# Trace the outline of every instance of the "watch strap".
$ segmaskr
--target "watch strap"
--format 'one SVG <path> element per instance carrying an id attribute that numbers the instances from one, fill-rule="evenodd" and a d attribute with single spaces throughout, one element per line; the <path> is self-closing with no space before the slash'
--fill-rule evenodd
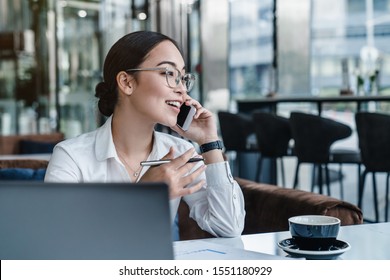
<path id="1" fill-rule="evenodd" d="M 216 140 L 218 141 L 215 141 L 203 144 L 204 145 L 200 145 L 200 149 L 201 153 L 205 153 L 212 150 L 218 149 L 222 150 L 223 148 L 223 144 L 221 140 Z"/>

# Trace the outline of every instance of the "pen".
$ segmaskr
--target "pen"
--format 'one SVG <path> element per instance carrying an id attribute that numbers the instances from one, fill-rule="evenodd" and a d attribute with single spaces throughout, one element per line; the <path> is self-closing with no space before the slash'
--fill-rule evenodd
<path id="1" fill-rule="evenodd" d="M 168 159 L 164 160 L 158 160 L 144 161 L 140 162 L 140 165 L 143 166 L 157 166 L 162 164 L 171 162 L 171 159 Z M 195 158 L 191 158 L 186 162 L 189 163 L 202 161 L 205 159 L 196 157 Z"/>

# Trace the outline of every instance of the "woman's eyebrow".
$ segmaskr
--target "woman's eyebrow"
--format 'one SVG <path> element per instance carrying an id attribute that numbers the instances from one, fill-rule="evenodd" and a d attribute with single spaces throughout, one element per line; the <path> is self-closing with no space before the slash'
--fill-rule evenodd
<path id="1" fill-rule="evenodd" d="M 163 64 L 167 64 L 171 65 L 176 68 L 177 68 L 177 67 L 176 63 L 169 61 L 163 61 L 157 64 L 157 66 L 159 66 Z M 184 70 L 185 70 L 185 66 L 181 69 Z"/>
<path id="2" fill-rule="evenodd" d="M 159 63 L 158 62 L 157 66 L 164 64 L 168 64 L 173 66 L 176 67 L 176 64 L 174 62 L 168 61 L 163 61 Z"/>

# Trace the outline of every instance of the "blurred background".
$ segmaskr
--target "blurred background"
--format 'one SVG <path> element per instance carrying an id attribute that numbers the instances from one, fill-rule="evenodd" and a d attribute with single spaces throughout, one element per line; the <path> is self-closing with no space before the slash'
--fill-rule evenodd
<path id="1" fill-rule="evenodd" d="M 0 131 L 3 135 L 63 132 L 66 138 L 94 129 L 101 124 L 102 118 L 97 111 L 93 88 L 100 81 L 103 60 L 110 46 L 124 34 L 139 30 L 152 30 L 162 32 L 176 39 L 183 48 L 188 71 L 196 73 L 197 83 L 191 94 L 212 110 L 236 110 L 236 100 L 250 100 L 276 93 L 283 96 L 338 96 L 343 89 L 358 95 L 390 95 L 390 0 L 155 0 L 0 0 Z M 333 104 L 326 105 L 336 112 L 347 112 L 352 110 L 353 103 Z M 388 103 L 380 104 L 376 111 L 388 111 Z"/>

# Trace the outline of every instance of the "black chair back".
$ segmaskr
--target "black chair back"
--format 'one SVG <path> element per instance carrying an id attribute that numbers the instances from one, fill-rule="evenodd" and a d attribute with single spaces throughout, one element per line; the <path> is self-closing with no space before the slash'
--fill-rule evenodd
<path id="1" fill-rule="evenodd" d="M 286 187 L 283 162 L 283 156 L 287 156 L 289 153 L 289 142 L 291 138 L 291 131 L 289 121 L 288 119 L 269 112 L 259 111 L 252 112 L 252 116 L 257 142 L 257 147 L 260 154 L 256 175 L 256 179 L 260 182 L 261 180 L 260 176 L 262 171 L 263 159 L 266 158 L 276 159 L 280 158 L 282 179 L 282 185 Z M 277 184 L 277 161 L 271 161 L 270 183 Z"/>
<path id="2" fill-rule="evenodd" d="M 289 146 L 289 142 L 291 138 L 291 131 L 289 121 L 288 119 L 281 116 L 276 115 L 272 113 L 264 112 L 254 112 L 252 115 L 254 126 L 257 142 L 258 149 L 261 154 L 266 157 L 275 158 L 284 156 L 288 154 Z"/>
<path id="3" fill-rule="evenodd" d="M 254 129 L 252 119 L 248 116 L 243 114 L 224 111 L 219 111 L 218 116 L 221 134 L 224 145 L 225 151 L 248 152 L 247 139 L 250 134 L 254 133 Z"/>
<path id="4" fill-rule="evenodd" d="M 348 137 L 352 134 L 352 130 L 348 125 L 326 118 L 316 115 L 299 112 L 292 112 L 290 116 L 290 121 L 292 136 L 294 140 L 294 150 L 299 162 L 316 163 L 329 163 L 330 148 L 333 143 L 337 141 Z"/>
<path id="5" fill-rule="evenodd" d="M 390 115 L 381 113 L 367 112 L 357 112 L 355 115 L 356 126 L 357 130 L 362 163 L 365 167 L 365 169 L 361 176 L 361 179 L 359 185 L 358 204 L 359 208 L 362 208 L 363 197 L 366 177 L 367 173 L 372 173 L 375 217 L 375 222 L 379 222 L 378 195 L 377 193 L 376 172 L 387 172 L 385 202 L 385 222 L 388 221 L 389 196 L 390 182 L 389 184 L 390 174 Z"/>
<path id="6" fill-rule="evenodd" d="M 372 172 L 390 172 L 390 115 L 380 113 L 368 112 L 359 112 L 355 114 L 355 118 L 362 161 L 367 171 Z"/>

